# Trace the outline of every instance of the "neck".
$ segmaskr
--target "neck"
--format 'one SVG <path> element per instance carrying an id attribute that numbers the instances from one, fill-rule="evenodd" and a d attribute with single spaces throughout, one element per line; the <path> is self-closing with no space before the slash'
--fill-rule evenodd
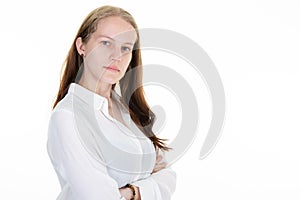
<path id="1" fill-rule="evenodd" d="M 107 83 L 99 82 L 96 89 L 96 93 L 102 96 L 107 98 L 109 100 L 111 96 L 112 84 Z"/>
<path id="2" fill-rule="evenodd" d="M 91 91 L 95 92 L 95 93 L 108 99 L 109 100 L 110 100 L 112 87 L 112 84 L 98 81 L 97 83 L 93 83 L 93 81 L 85 81 L 87 80 L 83 78 L 85 77 L 82 77 L 79 82 L 78 84 L 82 86 Z"/>

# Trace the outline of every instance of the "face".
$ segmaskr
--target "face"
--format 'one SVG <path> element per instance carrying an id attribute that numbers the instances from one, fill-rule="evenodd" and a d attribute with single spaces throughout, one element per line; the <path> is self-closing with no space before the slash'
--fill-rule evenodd
<path id="1" fill-rule="evenodd" d="M 134 44 L 137 38 L 136 32 L 135 31 L 131 24 L 119 17 L 109 17 L 99 21 L 96 32 L 92 33 L 87 43 L 83 43 L 79 41 L 79 45 L 77 44 L 78 53 L 83 54 L 84 60 L 84 70 L 83 74 L 86 79 L 95 84 L 103 83 L 114 84 L 120 80 L 124 75 L 127 69 L 132 57 L 132 52 Z"/>

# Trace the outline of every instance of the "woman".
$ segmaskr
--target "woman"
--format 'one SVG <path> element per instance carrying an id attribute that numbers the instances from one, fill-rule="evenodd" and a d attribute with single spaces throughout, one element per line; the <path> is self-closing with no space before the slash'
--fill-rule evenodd
<path id="1" fill-rule="evenodd" d="M 142 67 L 139 32 L 136 23 L 129 13 L 120 8 L 108 6 L 104 6 L 92 11 L 83 22 L 77 34 L 66 59 L 65 67 L 49 124 L 48 141 L 47 145 L 48 153 L 57 174 L 62 190 L 57 199 L 100 200 L 100 199 L 111 200 L 123 199 L 162 200 L 170 199 L 175 189 L 176 173 L 166 166 L 163 157 L 163 152 L 169 150 L 162 139 L 157 138 L 152 130 L 155 119 L 155 115 L 150 109 L 145 99 L 142 84 Z M 116 90 L 116 84 L 119 85 L 120 95 Z"/>

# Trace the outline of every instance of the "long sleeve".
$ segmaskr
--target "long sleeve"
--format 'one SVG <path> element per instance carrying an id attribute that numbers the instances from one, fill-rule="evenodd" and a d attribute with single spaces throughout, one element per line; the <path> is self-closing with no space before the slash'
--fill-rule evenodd
<path id="1" fill-rule="evenodd" d="M 77 200 L 98 200 L 102 199 L 111 200 L 120 200 L 121 196 L 118 187 L 117 182 L 108 175 L 106 167 L 101 163 L 97 161 L 90 156 L 81 142 L 76 130 L 76 126 L 74 122 L 74 118 L 72 112 L 61 109 L 56 111 L 52 114 L 49 126 L 48 141 L 47 146 L 49 155 L 56 171 L 62 187 L 62 191 L 58 199 L 68 200 L 72 199 Z"/>
<path id="2" fill-rule="evenodd" d="M 141 198 L 141 200 L 170 200 L 173 193 L 174 193 L 176 186 L 176 174 L 170 167 L 161 170 L 155 173 L 151 174 L 148 178 L 139 180 L 140 181 L 133 182 L 132 184 L 139 187 Z"/>

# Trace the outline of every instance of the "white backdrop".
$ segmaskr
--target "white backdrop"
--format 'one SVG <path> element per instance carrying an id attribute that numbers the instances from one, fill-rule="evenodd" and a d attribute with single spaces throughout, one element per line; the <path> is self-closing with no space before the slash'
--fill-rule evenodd
<path id="1" fill-rule="evenodd" d="M 32 199 L 54 200 L 60 191 L 59 184 L 46 151 L 47 129 L 52 104 L 58 88 L 61 66 L 79 26 L 87 14 L 94 8 L 108 4 L 123 7 L 134 16 L 140 28 L 165 28 L 184 34 L 199 44 L 213 60 L 223 81 L 226 97 L 226 120 L 222 136 L 213 152 L 205 160 L 198 160 L 199 152 L 209 125 L 210 115 L 210 100 L 204 84 L 200 78 L 191 80 L 193 84 L 199 84 L 200 123 L 198 136 L 189 150 L 173 167 L 178 175 L 177 189 L 173 199 L 201 199 L 210 200 L 229 199 L 233 200 L 262 199 L 299 199 L 300 179 L 300 130 L 299 126 L 300 112 L 299 76 L 300 30 L 300 2 L 295 0 L 261 0 L 248 1 L 244 0 L 178 1 L 131 1 L 127 0 L 113 1 L 83 1 L 79 0 L 51 1 L 0 1 L 1 46 L 0 50 L 1 62 L 0 89 L 1 93 L 0 114 L 1 119 L 0 134 L 0 199 Z M 178 124 L 176 116 L 180 112 L 174 108 L 166 108 L 169 118 L 165 128 L 177 129 L 168 123 Z M 158 96 L 159 89 L 147 88 L 149 99 L 153 104 L 159 103 Z M 173 137 L 171 131 L 166 131 L 164 136 Z M 151 55 L 147 54 L 145 60 L 151 61 Z M 164 64 L 168 64 L 168 59 L 163 59 Z"/>

